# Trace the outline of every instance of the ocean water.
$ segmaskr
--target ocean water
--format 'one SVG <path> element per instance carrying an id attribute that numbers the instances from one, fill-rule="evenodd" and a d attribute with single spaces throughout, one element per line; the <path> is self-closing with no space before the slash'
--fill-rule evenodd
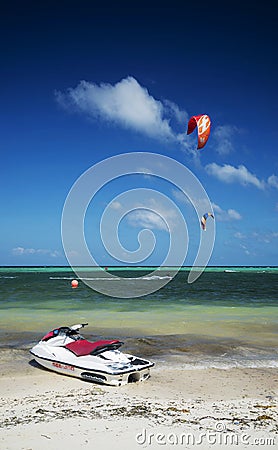
<path id="1" fill-rule="evenodd" d="M 171 280 L 171 268 L 158 270 L 152 275 L 153 268 L 108 268 L 108 273 L 132 279 L 140 277 L 144 283 L 156 283 L 158 279 L 168 277 L 170 282 L 159 290 L 143 297 L 128 298 L 109 297 L 95 291 L 79 280 L 78 289 L 72 289 L 71 282 L 76 276 L 72 269 L 64 267 L 9 267 L 1 267 L 0 272 L 0 351 L 25 352 L 47 332 L 59 326 L 88 322 L 88 326 L 82 331 L 86 339 L 119 338 L 125 342 L 123 350 L 142 356 L 148 357 L 158 363 L 169 365 L 177 364 L 181 367 L 190 368 L 217 367 L 221 368 L 238 367 L 278 367 L 278 267 L 209 267 L 195 283 L 187 284 L 188 268 L 183 268 Z M 101 269 L 90 269 L 90 277 L 100 279 Z M 118 282 L 111 278 L 111 283 Z"/>

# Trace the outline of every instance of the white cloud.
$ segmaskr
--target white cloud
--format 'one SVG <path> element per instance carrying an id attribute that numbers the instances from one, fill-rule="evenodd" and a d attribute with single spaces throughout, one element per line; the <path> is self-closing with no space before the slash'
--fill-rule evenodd
<path id="1" fill-rule="evenodd" d="M 136 227 L 140 227 L 159 230 L 170 231 L 174 229 L 178 223 L 177 218 L 177 212 L 172 208 L 163 204 L 152 198 L 143 204 L 137 204 L 134 210 L 127 215 L 127 218 L 130 225 Z"/>
<path id="2" fill-rule="evenodd" d="M 242 218 L 241 216 L 236 210 L 232 209 L 228 209 L 227 211 L 228 217 L 232 220 L 241 220 Z"/>
<path id="3" fill-rule="evenodd" d="M 253 232 L 251 237 L 257 241 L 257 242 L 261 242 L 269 244 L 270 243 L 278 238 L 278 232 L 272 232 L 272 231 L 270 232 L 261 233 L 257 232 Z"/>
<path id="4" fill-rule="evenodd" d="M 56 257 L 60 256 L 60 252 L 56 251 L 58 250 L 41 249 L 27 248 L 21 247 L 17 247 L 12 249 L 12 254 L 16 256 L 27 255 L 34 255 L 36 254 L 47 255 L 55 258 Z"/>
<path id="5" fill-rule="evenodd" d="M 226 210 L 224 210 L 218 205 L 212 202 L 211 205 L 214 213 L 216 217 L 217 221 L 224 222 L 230 221 L 241 220 L 242 218 L 241 214 L 237 211 L 234 209 L 230 208 Z M 182 193 L 181 191 L 174 189 L 173 188 L 172 193 L 174 198 L 178 201 L 183 203 L 187 205 L 191 205 L 191 203 L 187 196 Z M 199 208 L 202 208 L 205 212 L 205 208 L 207 208 L 207 202 L 202 199 L 198 199 L 196 197 L 193 201 L 195 206 Z"/>
<path id="6" fill-rule="evenodd" d="M 113 201 L 110 205 L 110 209 L 111 208 L 115 210 L 120 210 L 122 207 L 121 203 L 117 201 Z"/>
<path id="7" fill-rule="evenodd" d="M 245 239 L 246 238 L 246 234 L 245 236 L 244 234 L 240 232 L 236 232 L 234 235 L 234 237 L 236 237 L 238 239 Z"/>
<path id="8" fill-rule="evenodd" d="M 33 254 L 37 251 L 35 249 L 31 248 L 30 248 L 17 247 L 12 249 L 12 253 L 15 255 L 32 254 Z"/>
<path id="9" fill-rule="evenodd" d="M 116 124 L 128 129 L 136 131 L 156 139 L 180 141 L 180 137 L 175 133 L 170 124 L 170 120 L 174 117 L 178 122 L 182 122 L 187 117 L 187 113 L 180 110 L 176 104 L 168 100 L 160 101 L 151 96 L 146 88 L 142 87 L 134 77 L 130 76 L 113 85 L 108 83 L 98 84 L 82 81 L 74 88 L 69 88 L 66 93 L 56 92 L 56 98 L 59 103 L 67 109 L 84 113 L 92 118 Z"/>
<path id="10" fill-rule="evenodd" d="M 174 198 L 178 201 L 182 203 L 183 203 L 191 205 L 191 203 L 188 197 L 181 191 L 177 189 L 172 189 L 172 193 Z"/>
<path id="11" fill-rule="evenodd" d="M 164 112 L 169 114 L 167 114 L 170 118 L 172 117 L 179 123 L 185 125 L 188 121 L 188 116 L 187 112 L 184 111 L 179 109 L 179 107 L 173 102 L 169 100 L 165 99 L 164 101 L 163 99 L 164 108 Z"/>
<path id="12" fill-rule="evenodd" d="M 208 174 L 214 176 L 220 180 L 226 183 L 238 183 L 242 185 L 252 185 L 260 189 L 265 189 L 265 182 L 260 180 L 253 174 L 249 172 L 247 168 L 243 165 L 236 167 L 226 164 L 222 166 L 215 163 L 210 163 L 205 168 Z"/>
<path id="13" fill-rule="evenodd" d="M 271 244 L 272 242 L 276 244 L 275 242 L 278 237 L 278 232 L 271 232 L 273 231 L 267 232 L 260 232 L 254 231 L 248 235 L 240 232 L 235 232 L 234 237 L 245 242 L 240 244 L 242 248 L 245 248 L 245 245 L 248 241 L 249 245 L 251 242 L 253 246 L 255 241 L 255 243 Z"/>
<path id="14" fill-rule="evenodd" d="M 218 154 L 222 155 L 226 155 L 230 153 L 234 150 L 233 139 L 235 133 L 239 131 L 236 127 L 228 125 L 224 125 L 222 126 L 217 126 L 214 131 L 213 133 L 213 137 L 216 142 L 216 144 L 215 149 Z"/>
<path id="15" fill-rule="evenodd" d="M 233 209 L 224 210 L 218 205 L 214 203 L 211 205 L 213 206 L 213 210 L 216 216 L 217 221 L 224 222 L 237 220 L 241 220 L 242 219 L 242 215 L 241 217 L 240 213 Z"/>
<path id="16" fill-rule="evenodd" d="M 240 244 L 240 247 L 245 251 L 243 252 L 247 255 L 250 255 L 251 254 L 246 245 L 242 244 Z"/>
<path id="17" fill-rule="evenodd" d="M 167 225 L 166 224 L 160 215 L 149 210 L 145 209 L 137 209 L 129 214 L 128 216 L 128 220 L 129 224 L 135 227 L 140 227 L 150 229 L 154 229 L 168 231 Z"/>
<path id="18" fill-rule="evenodd" d="M 277 189 L 278 189 L 278 178 L 277 176 L 273 174 L 274 175 L 269 176 L 267 181 L 269 186 L 273 187 Z"/>

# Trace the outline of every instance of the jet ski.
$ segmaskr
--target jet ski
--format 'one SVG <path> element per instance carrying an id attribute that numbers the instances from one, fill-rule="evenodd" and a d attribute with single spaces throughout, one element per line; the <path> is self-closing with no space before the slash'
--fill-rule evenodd
<path id="1" fill-rule="evenodd" d="M 91 342 L 85 339 L 79 332 L 79 330 L 89 324 L 78 324 L 71 326 L 63 326 L 55 329 L 46 334 L 30 351 L 37 363 L 46 368 L 59 373 L 76 377 L 93 382 L 110 385 L 119 386 L 132 382 L 142 381 L 147 380 L 150 376 L 150 368 L 154 366 L 154 363 L 126 353 L 122 353 L 119 349 L 124 343 L 118 340 L 100 340 L 95 342 Z"/>

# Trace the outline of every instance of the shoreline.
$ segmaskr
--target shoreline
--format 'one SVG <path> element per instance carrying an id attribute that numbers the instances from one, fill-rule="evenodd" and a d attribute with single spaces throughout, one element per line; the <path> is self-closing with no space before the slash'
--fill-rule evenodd
<path id="1" fill-rule="evenodd" d="M 122 336 L 118 333 L 112 334 L 103 333 L 98 335 L 89 334 L 86 338 L 93 342 L 100 339 L 112 339 L 115 335 L 124 342 L 121 352 L 132 354 L 150 360 L 155 363 L 156 367 L 161 367 L 165 370 L 204 370 L 213 368 L 227 370 L 238 368 L 245 369 L 278 369 L 278 350 L 273 340 L 259 344 L 255 342 L 229 338 L 191 335 L 163 335 Z M 41 339 L 41 333 L 7 333 L 3 332 L 0 336 L 0 352 L 2 376 L 11 372 L 25 373 L 33 357 L 30 353 L 30 349 Z"/>
<path id="2" fill-rule="evenodd" d="M 220 445 L 224 438 L 238 440 L 237 449 L 249 448 L 255 439 L 269 439 L 268 443 L 278 444 L 278 373 L 277 369 L 196 369 L 186 370 L 155 366 L 151 371 L 151 378 L 145 382 L 128 384 L 119 388 L 91 383 L 71 377 L 65 376 L 29 365 L 22 372 L 18 371 L 13 374 L 1 373 L 0 394 L 1 404 L 0 447 L 6 450 L 55 449 L 62 445 L 70 449 L 109 449 L 113 441 L 113 449 L 132 450 L 143 448 L 167 448 L 167 439 L 176 439 L 175 445 L 168 441 L 169 448 L 234 448 Z M 192 441 L 192 446 L 186 446 L 178 440 L 183 435 Z M 212 445 L 208 437 L 213 434 L 218 445 Z M 276 445 L 261 446 L 255 448 L 274 448 Z M 203 445 L 196 444 L 203 435 Z M 244 435 L 249 442 L 242 441 Z"/>

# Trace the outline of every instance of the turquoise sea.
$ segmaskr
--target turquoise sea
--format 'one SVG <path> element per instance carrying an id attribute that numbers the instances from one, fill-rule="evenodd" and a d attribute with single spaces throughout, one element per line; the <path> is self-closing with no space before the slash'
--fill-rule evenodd
<path id="1" fill-rule="evenodd" d="M 187 280 L 189 268 L 183 268 L 161 289 L 143 297 L 133 298 L 119 298 L 109 297 L 95 291 L 79 280 L 78 289 L 72 289 L 71 281 L 77 278 L 72 269 L 67 267 L 1 267 L 0 272 L 0 351 L 8 349 L 26 351 L 43 335 L 48 331 L 59 326 L 85 322 L 90 323 L 82 334 L 88 339 L 111 338 L 121 338 L 125 343 L 123 349 L 165 364 L 178 364 L 185 368 L 219 367 L 223 368 L 236 367 L 278 367 L 278 267 L 208 267 L 196 282 L 188 285 Z M 142 278 L 142 282 L 155 283 L 158 277 L 171 276 L 171 268 L 156 270 L 154 275 L 149 275 L 155 268 L 115 268 L 107 268 L 111 276 L 111 283 L 118 283 L 112 279 L 112 275 L 133 278 Z M 90 277 L 98 279 L 101 269 L 90 269 Z"/>

